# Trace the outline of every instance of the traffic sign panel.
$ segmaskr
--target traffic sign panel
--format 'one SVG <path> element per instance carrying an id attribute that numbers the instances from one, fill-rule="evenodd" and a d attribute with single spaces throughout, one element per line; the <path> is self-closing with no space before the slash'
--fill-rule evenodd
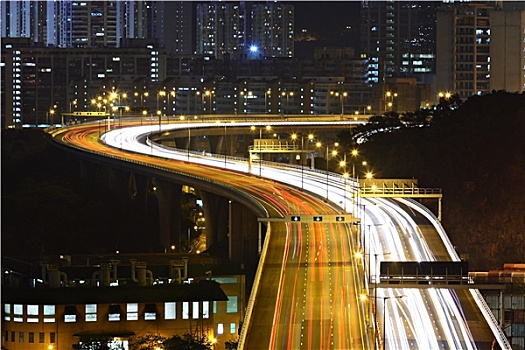
<path id="1" fill-rule="evenodd" d="M 313 219 L 314 222 L 319 222 L 323 221 L 323 220 L 322 216 L 314 216 Z"/>

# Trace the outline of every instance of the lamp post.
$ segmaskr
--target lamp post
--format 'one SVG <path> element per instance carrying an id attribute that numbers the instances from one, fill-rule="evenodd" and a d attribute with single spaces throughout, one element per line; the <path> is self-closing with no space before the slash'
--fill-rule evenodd
<path id="1" fill-rule="evenodd" d="M 383 255 L 383 256 L 391 254 L 391 252 L 387 252 L 389 253 L 375 253 L 374 256 L 375 269 L 374 282 L 374 344 L 377 344 L 376 337 L 377 339 L 377 324 L 376 326 L 377 318 L 377 286 L 378 282 L 377 263 L 377 258 L 379 255 Z"/>
<path id="2" fill-rule="evenodd" d="M 345 171 L 343 174 L 344 182 L 344 211 L 346 214 L 347 208 L 347 203 L 346 205 L 347 199 L 347 180 L 349 176 L 349 173 Z"/>
<path id="3" fill-rule="evenodd" d="M 206 90 L 203 96 L 208 97 L 209 99 L 209 109 L 210 107 L 209 113 L 211 117 L 212 111 L 212 96 L 215 92 L 214 91 Z"/>
<path id="4" fill-rule="evenodd" d="M 383 330 L 382 345 L 383 345 L 382 349 L 385 350 L 386 348 L 386 327 L 385 329 L 386 323 L 386 310 L 387 312 L 386 305 L 386 301 L 390 299 L 401 299 L 405 297 L 405 295 L 402 295 L 398 296 L 391 296 L 383 297 Z"/>
<path id="5" fill-rule="evenodd" d="M 162 112 L 159 110 L 156 111 L 156 112 L 158 116 L 159 120 L 158 118 L 159 126 L 159 133 L 161 130 L 161 120 Z"/>
<path id="6" fill-rule="evenodd" d="M 141 119 L 141 127 L 143 123 L 143 118 L 147 116 L 147 110 L 142 110 Z"/>
<path id="7" fill-rule="evenodd" d="M 200 96 L 201 94 L 200 90 L 195 92 L 194 101 L 194 113 L 197 114 L 197 96 Z M 202 108 L 201 109 L 202 111 Z"/>
<path id="8" fill-rule="evenodd" d="M 348 93 L 346 92 L 344 92 L 330 91 L 330 95 L 340 98 L 339 99 L 341 110 L 341 118 L 344 114 L 344 97 L 345 99 L 348 95 Z"/>
<path id="9" fill-rule="evenodd" d="M 267 98 L 269 96 L 271 96 L 271 90 L 267 90 L 266 92 L 265 90 L 265 100 L 264 113 L 266 114 L 268 113 L 268 109 Z"/>
<path id="10" fill-rule="evenodd" d="M 292 91 L 288 92 L 285 91 L 281 92 L 281 97 L 286 97 L 286 104 L 284 108 L 283 109 L 283 115 L 289 114 L 289 99 L 290 95 L 292 97 L 294 96 L 294 92 Z"/>
<path id="11" fill-rule="evenodd" d="M 326 198 L 328 201 L 329 191 L 329 148 L 327 144 L 326 149 Z M 333 149 L 331 152 L 332 157 L 335 157 L 337 154 L 338 153 L 336 149 Z M 337 142 L 333 145 L 337 148 L 339 144 Z"/>
<path id="12" fill-rule="evenodd" d="M 159 103 L 159 96 L 165 96 L 166 92 L 162 90 L 161 90 L 157 92 L 157 95 L 156 108 L 158 112 L 160 110 Z"/>
<path id="13" fill-rule="evenodd" d="M 170 91 L 167 95 L 168 108 L 167 119 L 169 124 L 169 116 L 170 114 L 174 115 L 175 114 L 174 110 L 171 105 L 170 102 L 170 96 L 173 97 L 175 97 L 176 94 L 175 91 Z"/>
<path id="14" fill-rule="evenodd" d="M 241 91 L 240 94 L 243 97 L 244 101 L 243 105 L 243 109 L 246 115 L 247 113 L 248 115 L 247 101 L 250 95 L 250 99 L 253 94 L 252 91 L 248 91 L 248 92 Z"/>
<path id="15" fill-rule="evenodd" d="M 258 144 L 259 152 L 259 175 L 262 176 L 262 130 L 264 129 L 260 128 L 259 129 L 259 146 Z M 266 125 L 265 128 L 265 129 L 267 132 L 271 131 L 272 127 L 270 125 Z M 251 126 L 250 129 L 251 131 L 255 131 L 256 130 L 256 126 Z M 251 163 L 251 158 L 250 161 Z"/>
<path id="16" fill-rule="evenodd" d="M 385 102 L 385 111 L 391 111 L 393 110 L 394 102 L 394 98 L 395 98 L 399 95 L 396 93 L 394 93 L 390 91 L 387 91 L 385 95 L 386 95 Z"/>
<path id="17" fill-rule="evenodd" d="M 301 150 L 300 155 L 301 175 L 301 188 L 304 189 L 304 162 L 303 158 L 304 150 L 304 136 L 305 135 L 301 134 Z M 295 142 L 297 138 L 297 134 L 295 133 L 294 132 L 291 136 L 291 137 L 295 145 Z M 313 135 L 311 134 L 308 136 L 313 138 Z"/>

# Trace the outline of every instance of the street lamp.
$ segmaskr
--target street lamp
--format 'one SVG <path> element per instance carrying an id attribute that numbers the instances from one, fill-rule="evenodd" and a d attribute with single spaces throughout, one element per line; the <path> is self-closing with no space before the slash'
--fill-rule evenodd
<path id="1" fill-rule="evenodd" d="M 383 297 L 383 335 L 382 339 L 383 349 L 384 350 L 386 349 L 386 328 L 385 330 L 386 322 L 386 301 L 390 299 L 401 299 L 405 297 L 405 295 L 402 295 L 398 296 L 391 296 Z"/>
<path id="2" fill-rule="evenodd" d="M 147 115 L 147 110 L 142 110 L 141 123 L 141 127 L 143 122 L 143 117 L 145 118 Z"/>
<path id="3" fill-rule="evenodd" d="M 301 188 L 304 189 L 304 164 L 303 155 L 305 154 L 304 151 L 304 134 L 301 134 L 301 150 L 300 155 L 301 175 Z M 297 134 L 295 133 L 294 132 L 291 136 L 291 137 L 295 145 L 295 142 L 297 138 Z M 313 139 L 313 134 L 309 134 L 308 137 L 309 139 Z"/>
<path id="4" fill-rule="evenodd" d="M 201 94 L 200 90 L 195 92 L 194 101 L 194 113 L 197 114 L 197 96 L 200 96 Z M 201 103 L 202 105 L 202 100 L 201 99 Z M 202 110 L 202 106 L 201 107 L 201 112 Z"/>
<path id="5" fill-rule="evenodd" d="M 326 198 L 328 201 L 329 191 L 329 147 L 327 144 L 326 149 Z M 330 153 L 333 157 L 337 156 L 338 152 L 335 148 Z M 320 147 L 323 145 L 319 142 L 317 142 L 315 147 Z M 333 147 L 337 147 L 340 145 L 336 142 Z"/>
<path id="6" fill-rule="evenodd" d="M 267 105 L 268 107 L 267 101 L 267 97 L 270 96 L 271 96 L 271 90 L 267 90 L 266 92 L 265 90 L 265 103 L 264 112 L 265 114 L 268 113 L 268 110 Z"/>
<path id="7" fill-rule="evenodd" d="M 263 128 L 259 128 L 259 166 L 260 174 L 258 175 L 262 176 L 262 132 Z M 272 130 L 272 128 L 270 125 L 266 125 L 265 128 L 266 132 L 268 132 Z M 251 131 L 255 131 L 256 127 L 255 126 L 251 126 L 250 129 Z"/>
<path id="8" fill-rule="evenodd" d="M 345 99 L 348 95 L 348 93 L 346 92 L 342 92 L 330 91 L 330 95 L 334 96 L 339 98 L 340 102 L 341 110 L 341 116 L 345 115 L 344 114 L 344 97 Z"/>
<path id="9" fill-rule="evenodd" d="M 247 113 L 248 115 L 247 101 L 249 95 L 251 97 L 253 95 L 252 91 L 248 91 L 248 92 L 241 91 L 240 94 L 244 99 L 243 108 L 243 109 L 246 115 Z"/>
<path id="10" fill-rule="evenodd" d="M 375 271 L 374 280 L 374 321 L 375 319 L 374 326 L 374 344 L 377 344 L 376 340 L 377 336 L 377 324 L 376 326 L 377 318 L 377 286 L 379 277 L 377 276 L 379 275 L 377 271 L 377 258 L 379 255 L 383 255 L 383 256 L 392 254 L 390 253 L 392 252 L 389 252 L 385 253 L 375 253 L 374 256 Z"/>
<path id="11" fill-rule="evenodd" d="M 347 210 L 347 203 L 346 205 L 347 199 L 347 180 L 349 176 L 349 173 L 345 171 L 343 174 L 344 182 L 344 210 L 345 214 Z"/>
<path id="12" fill-rule="evenodd" d="M 394 100 L 398 95 L 397 93 L 392 93 L 391 91 L 387 91 L 386 93 L 385 104 L 386 102 L 385 111 L 391 111 L 393 110 Z"/>
<path id="13" fill-rule="evenodd" d="M 215 91 L 206 90 L 203 95 L 203 98 L 208 97 L 209 99 L 209 105 L 210 111 L 209 113 L 211 117 L 212 111 L 212 97 L 215 92 Z"/>
<path id="14" fill-rule="evenodd" d="M 134 92 L 134 96 L 136 97 L 140 96 L 140 106 L 141 110 L 143 106 L 143 96 L 147 97 L 149 95 L 148 92 L 141 93 L 137 92 Z"/>

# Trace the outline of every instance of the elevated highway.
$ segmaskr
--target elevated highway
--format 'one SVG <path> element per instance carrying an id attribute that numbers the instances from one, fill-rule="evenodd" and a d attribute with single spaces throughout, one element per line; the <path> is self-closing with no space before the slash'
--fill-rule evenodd
<path id="1" fill-rule="evenodd" d="M 334 215 L 348 209 L 348 213 L 359 219 L 359 225 L 316 223 L 271 222 L 271 229 L 261 253 L 261 261 L 240 340 L 241 349 L 298 348 L 367 349 L 376 348 L 417 349 L 491 349 L 494 340 L 501 348 L 511 349 L 489 315 L 484 312 L 484 302 L 476 291 L 430 290 L 425 291 L 389 288 L 377 288 L 377 272 L 380 261 L 459 260 L 438 221 L 428 210 L 411 200 L 370 198 L 356 198 L 355 183 L 348 189 L 346 181 L 341 176 L 307 169 L 260 162 L 249 175 L 247 161 L 224 157 L 216 158 L 184 150 L 175 150 L 139 141 L 153 131 L 143 127 L 120 129 L 104 135 L 104 143 L 122 149 L 120 157 L 130 159 L 142 154 L 196 164 L 214 167 L 214 173 L 220 176 L 235 171 L 239 180 L 246 174 L 253 180 L 238 188 L 249 193 L 261 205 L 272 205 L 274 215 L 282 217 L 288 214 L 306 213 Z M 116 151 L 98 142 L 99 152 L 111 154 Z M 190 128 L 192 125 L 171 125 L 164 128 Z M 273 181 L 270 185 L 263 178 L 286 183 L 287 187 Z M 254 190 L 260 184 L 266 184 L 264 189 Z M 189 167 L 184 170 L 190 172 L 197 169 Z M 146 166 L 149 158 L 141 158 Z M 252 176 L 261 173 L 262 179 Z"/>

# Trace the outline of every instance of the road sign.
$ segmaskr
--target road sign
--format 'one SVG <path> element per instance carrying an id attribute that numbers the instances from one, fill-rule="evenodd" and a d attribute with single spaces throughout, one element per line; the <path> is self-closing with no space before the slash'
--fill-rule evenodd
<path id="1" fill-rule="evenodd" d="M 336 216 L 336 222 L 341 222 L 345 221 L 345 220 L 344 216 Z"/>
<path id="2" fill-rule="evenodd" d="M 291 216 L 291 221 L 297 222 L 301 221 L 301 217 L 299 216 Z"/>
<path id="3" fill-rule="evenodd" d="M 323 220 L 322 216 L 313 216 L 313 221 L 315 222 L 319 222 L 323 221 Z"/>

